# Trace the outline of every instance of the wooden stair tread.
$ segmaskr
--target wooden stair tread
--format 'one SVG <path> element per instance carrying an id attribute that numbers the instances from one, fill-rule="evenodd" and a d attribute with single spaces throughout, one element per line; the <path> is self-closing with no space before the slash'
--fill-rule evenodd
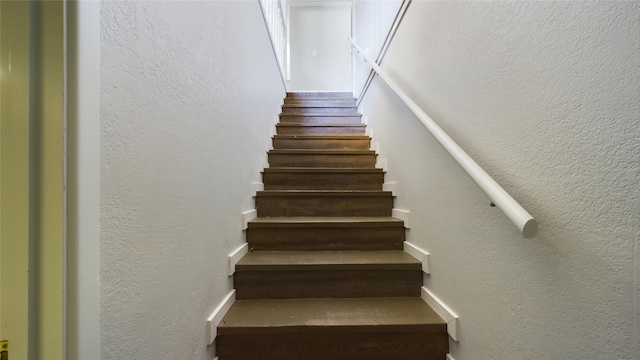
<path id="1" fill-rule="evenodd" d="M 430 331 L 437 332 L 446 331 L 446 323 L 419 297 L 401 297 L 395 298 L 325 299 L 246 300 L 237 300 L 218 326 L 218 335 L 269 333 L 280 333 L 359 332 L 365 330 L 369 332 L 380 332 Z"/>
<path id="2" fill-rule="evenodd" d="M 272 168 L 264 168 L 262 173 L 325 173 L 348 174 L 370 173 L 379 174 L 385 171 L 381 168 L 338 168 L 304 167 L 274 167 Z"/>
<path id="3" fill-rule="evenodd" d="M 295 270 L 384 270 L 421 270 L 421 263 L 417 260 L 402 250 L 382 250 L 380 251 L 316 251 L 312 252 L 306 251 L 261 251 L 247 253 L 236 265 L 236 271 L 272 271 Z"/>
<path id="4" fill-rule="evenodd" d="M 315 124 L 311 125 L 294 123 L 279 123 L 275 125 L 277 127 L 290 128 L 288 127 L 294 128 L 301 127 L 308 128 L 331 127 L 337 127 L 358 128 L 363 128 L 367 126 L 364 124 Z"/>
<path id="5" fill-rule="evenodd" d="M 280 134 L 272 136 L 275 139 L 286 139 L 307 140 L 371 140 L 370 136 L 364 135 L 287 135 Z M 323 127 L 325 125 L 320 125 Z"/>
<path id="6" fill-rule="evenodd" d="M 392 217 L 335 217 L 324 216 L 320 217 L 259 217 L 248 221 L 248 228 L 295 227 L 376 227 L 391 226 L 400 227 L 404 227 L 403 220 Z"/>
<path id="7" fill-rule="evenodd" d="M 320 100 L 318 101 L 305 101 L 297 102 L 289 101 L 285 102 L 282 106 L 284 108 L 305 108 L 309 107 L 320 108 L 320 107 L 327 108 L 356 108 L 355 101 L 345 100 Z"/>
<path id="8" fill-rule="evenodd" d="M 307 154 L 332 155 L 366 155 L 375 154 L 375 150 L 349 150 L 321 149 L 274 149 L 269 151 L 269 153 L 276 154 Z"/>
<path id="9" fill-rule="evenodd" d="M 366 190 L 263 190 L 261 191 L 257 191 L 257 196 L 265 197 L 274 196 L 328 196 L 326 197 L 338 196 L 361 197 L 361 196 L 374 197 L 380 196 L 385 197 L 392 196 L 392 191 Z"/>

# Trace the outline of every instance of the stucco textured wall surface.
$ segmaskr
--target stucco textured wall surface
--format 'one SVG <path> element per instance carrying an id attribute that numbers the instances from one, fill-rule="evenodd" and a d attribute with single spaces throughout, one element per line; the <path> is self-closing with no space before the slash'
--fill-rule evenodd
<path id="1" fill-rule="evenodd" d="M 101 8 L 101 164 L 100 315 L 101 359 L 212 359 L 213 347 L 207 347 L 206 319 L 215 307 L 232 288 L 231 280 L 225 274 L 227 254 L 242 244 L 241 212 L 252 208 L 251 181 L 258 181 L 273 127 L 285 91 L 257 1 L 105 1 Z"/>
<path id="2" fill-rule="evenodd" d="M 457 2 L 415 0 L 412 4 L 382 65 L 428 113 L 540 222 L 539 235 L 526 241 L 499 210 L 489 206 L 489 200 L 428 133 L 384 83 L 377 77 L 361 103 L 382 157 L 388 159 L 387 181 L 398 181 L 396 208 L 411 210 L 413 222 L 407 239 L 431 252 L 432 274 L 425 277 L 425 284 L 461 317 L 460 341 L 451 343 L 451 353 L 456 360 L 639 359 L 639 321 L 640 155 L 640 2 Z M 365 8 L 377 6 L 375 1 L 356 2 L 356 34 L 364 47 L 376 42 L 357 30 L 366 28 Z"/>

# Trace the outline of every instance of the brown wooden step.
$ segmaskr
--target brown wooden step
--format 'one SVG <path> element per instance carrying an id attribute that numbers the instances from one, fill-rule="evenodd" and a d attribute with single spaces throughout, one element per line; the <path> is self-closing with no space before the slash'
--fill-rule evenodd
<path id="1" fill-rule="evenodd" d="M 254 201 L 258 217 L 307 216 L 391 216 L 393 201 L 392 193 L 388 191 L 364 191 L 352 190 L 348 191 L 330 190 L 273 190 L 269 191 L 258 191 Z"/>
<path id="2" fill-rule="evenodd" d="M 335 100 L 333 99 L 307 99 L 303 100 L 299 99 L 286 99 L 282 107 L 293 107 L 297 108 L 302 107 L 323 107 L 342 108 L 342 107 L 355 108 L 356 107 L 356 103 L 355 99 L 340 100 L 340 99 Z"/>
<path id="3" fill-rule="evenodd" d="M 317 125 L 309 126 L 298 124 L 280 123 L 276 125 L 276 133 L 279 135 L 365 135 L 365 124 L 349 125 Z"/>
<path id="4" fill-rule="evenodd" d="M 302 135 L 275 135 L 272 140 L 274 149 L 326 149 L 341 150 L 345 149 L 354 150 L 368 150 L 370 146 L 370 137 L 366 136 L 324 136 Z"/>
<path id="5" fill-rule="evenodd" d="M 314 126 L 347 126 L 362 125 L 360 114 L 355 115 L 329 116 L 305 116 L 289 114 L 280 114 L 280 122 L 283 124 Z"/>
<path id="6" fill-rule="evenodd" d="M 289 99 L 354 99 L 352 92 L 288 92 L 286 98 Z"/>
<path id="7" fill-rule="evenodd" d="M 351 107 L 309 107 L 307 106 L 297 107 L 289 105 L 283 105 L 282 110 L 282 114 L 311 115 L 339 114 L 348 115 L 352 116 L 358 114 L 357 108 L 355 106 Z"/>
<path id="8" fill-rule="evenodd" d="M 413 360 L 417 359 L 432 360 L 444 360 L 448 351 L 448 336 L 446 332 L 446 324 L 421 298 L 342 299 L 253 300 L 239 300 L 235 302 L 218 327 L 216 342 L 216 355 L 222 360 L 325 360 L 329 359 L 344 360 Z"/>
<path id="9" fill-rule="evenodd" d="M 251 252 L 246 255 L 235 265 L 234 283 L 237 299 L 255 299 L 318 298 L 322 297 L 339 298 L 419 296 L 422 279 L 421 263 L 410 255 L 401 251 L 330 251 L 300 252 Z"/>
<path id="10" fill-rule="evenodd" d="M 356 167 L 371 168 L 375 168 L 376 160 L 376 155 L 374 151 L 370 150 L 320 150 L 314 149 L 306 150 L 302 149 L 290 150 L 279 150 L 277 149 L 268 151 L 268 160 L 271 167 L 329 167 L 352 168 Z"/>
<path id="11" fill-rule="evenodd" d="M 376 190 L 382 190 L 382 186 L 384 181 L 384 173 L 382 169 L 370 168 L 265 168 L 262 174 L 264 186 L 264 190 Z"/>
<path id="12" fill-rule="evenodd" d="M 249 222 L 246 237 L 249 247 L 253 251 L 326 251 L 330 250 L 343 251 L 388 250 L 402 250 L 405 237 L 405 230 L 403 221 L 392 217 L 271 217 L 267 218 L 263 217 L 254 219 Z"/>

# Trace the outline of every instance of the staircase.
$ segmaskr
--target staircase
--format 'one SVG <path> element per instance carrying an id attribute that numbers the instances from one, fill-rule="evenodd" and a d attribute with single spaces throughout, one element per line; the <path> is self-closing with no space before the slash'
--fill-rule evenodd
<path id="1" fill-rule="evenodd" d="M 237 300 L 218 326 L 215 351 L 220 360 L 318 360 L 433 359 L 444 360 L 448 351 L 446 324 L 420 297 L 423 276 L 420 263 L 403 251 L 404 229 L 403 221 L 391 217 L 393 198 L 390 192 L 382 190 L 384 172 L 375 167 L 376 159 L 353 99 L 349 93 L 289 93 L 284 103 L 269 159 L 270 166 L 263 171 L 264 191 L 259 191 L 255 199 L 258 217 L 249 223 L 247 234 L 250 252 L 238 262 L 234 276 Z"/>

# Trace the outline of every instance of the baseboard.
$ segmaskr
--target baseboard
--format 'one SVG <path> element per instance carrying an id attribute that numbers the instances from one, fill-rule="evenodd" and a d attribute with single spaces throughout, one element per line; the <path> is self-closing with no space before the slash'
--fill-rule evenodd
<path id="1" fill-rule="evenodd" d="M 242 230 L 246 230 L 248 227 L 248 222 L 253 219 L 257 218 L 257 211 L 258 210 L 254 209 L 242 213 L 242 222 L 243 222 L 242 226 Z"/>
<path id="2" fill-rule="evenodd" d="M 387 160 L 385 159 L 379 159 L 376 163 L 375 167 L 383 169 L 384 172 L 387 172 Z"/>
<path id="3" fill-rule="evenodd" d="M 232 276 L 234 274 L 235 270 L 235 266 L 240 259 L 245 255 L 247 254 L 249 249 L 248 244 L 249 243 L 246 243 L 241 246 L 228 255 L 228 263 L 227 272 L 228 276 Z"/>
<path id="4" fill-rule="evenodd" d="M 411 227 L 410 218 L 410 211 L 398 209 L 392 209 L 392 217 L 394 217 L 403 220 L 405 228 L 409 229 Z"/>
<path id="5" fill-rule="evenodd" d="M 259 191 L 263 191 L 264 189 L 264 183 L 260 182 L 252 182 L 251 185 L 252 195 L 253 197 L 257 196 L 257 192 Z"/>
<path id="6" fill-rule="evenodd" d="M 422 271 L 427 274 L 430 274 L 430 253 L 406 241 L 404 243 L 404 251 L 418 260 L 422 263 Z"/>
<path id="7" fill-rule="evenodd" d="M 383 183 L 383 191 L 390 191 L 393 193 L 397 192 L 396 191 L 397 182 L 386 182 L 388 183 Z"/>
<path id="8" fill-rule="evenodd" d="M 208 345 L 213 344 L 217 335 L 217 327 L 230 308 L 236 300 L 236 290 L 232 290 L 222 301 L 216 308 L 207 320 L 208 337 L 207 337 L 209 341 Z"/>
<path id="9" fill-rule="evenodd" d="M 447 331 L 450 336 L 453 340 L 457 341 L 459 340 L 458 327 L 459 319 L 458 315 L 454 312 L 437 297 L 429 290 L 423 286 L 421 293 L 422 297 L 436 312 L 441 317 L 447 322 Z"/>
<path id="10" fill-rule="evenodd" d="M 446 355 L 446 360 L 456 360 L 449 354 Z"/>

